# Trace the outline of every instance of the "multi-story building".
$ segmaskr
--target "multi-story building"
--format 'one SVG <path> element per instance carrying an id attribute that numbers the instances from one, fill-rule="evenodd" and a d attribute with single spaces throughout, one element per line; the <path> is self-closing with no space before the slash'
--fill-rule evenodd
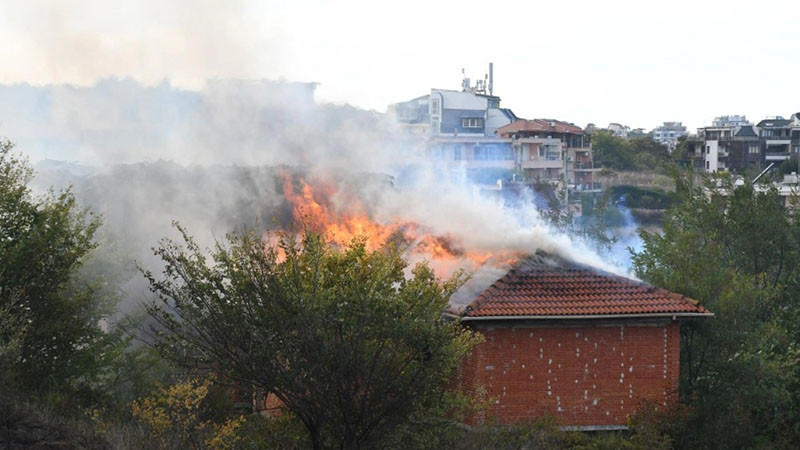
<path id="1" fill-rule="evenodd" d="M 532 120 L 519 120 L 498 129 L 498 134 L 502 137 L 509 139 L 517 161 L 517 168 L 523 171 L 528 179 L 552 182 L 564 180 L 568 188 L 575 191 L 600 191 L 600 186 L 594 179 L 594 173 L 601 170 L 593 161 L 590 137 L 583 129 L 570 123 L 549 119 L 536 119 Z"/>
<path id="2" fill-rule="evenodd" d="M 516 166 L 510 139 L 498 137 L 497 129 L 519 119 L 510 109 L 500 107 L 500 97 L 493 95 L 492 65 L 487 80 L 480 80 L 473 86 L 468 78 L 464 78 L 461 91 L 442 89 L 431 89 L 430 94 L 407 101 L 392 105 L 388 108 L 398 122 L 417 133 L 427 133 L 429 137 L 429 151 L 433 159 L 473 169 L 484 168 L 499 168 L 512 169 Z"/>
<path id="3" fill-rule="evenodd" d="M 750 168 L 762 167 L 763 159 L 761 142 L 757 132 L 752 125 L 725 125 L 708 127 L 698 129 L 698 135 L 687 140 L 687 147 L 688 155 L 694 162 L 694 166 L 707 172 L 721 172 L 728 171 L 734 173 L 738 173 Z"/>
<path id="4" fill-rule="evenodd" d="M 717 127 L 742 126 L 753 125 L 747 120 L 745 115 L 726 115 L 720 116 L 714 118 L 712 122 L 712 127 Z"/>
<path id="5" fill-rule="evenodd" d="M 662 122 L 664 124 L 652 130 L 653 140 L 667 146 L 671 151 L 675 149 L 679 137 L 688 135 L 687 127 L 682 125 L 682 122 Z"/>
<path id="6" fill-rule="evenodd" d="M 766 162 L 779 162 L 790 158 L 792 152 L 798 153 L 798 140 L 795 138 L 793 143 L 792 135 L 793 121 L 797 119 L 796 114 L 790 119 L 784 119 L 780 116 L 770 117 L 761 121 L 757 124 L 759 135 L 763 142 L 765 157 Z"/>
<path id="7" fill-rule="evenodd" d="M 631 129 L 630 127 L 617 123 L 610 123 L 607 128 L 607 130 L 611 131 L 614 136 L 624 138 L 622 139 L 627 139 Z"/>
<path id="8" fill-rule="evenodd" d="M 740 173 L 747 169 L 766 168 L 777 165 L 794 155 L 800 153 L 800 119 L 798 113 L 785 120 L 781 116 L 764 119 L 754 126 L 743 120 L 724 120 L 728 118 L 715 118 L 713 126 L 698 129 L 698 136 L 689 138 L 687 142 L 688 155 L 694 160 L 694 166 L 709 172 L 727 171 L 733 173 Z"/>

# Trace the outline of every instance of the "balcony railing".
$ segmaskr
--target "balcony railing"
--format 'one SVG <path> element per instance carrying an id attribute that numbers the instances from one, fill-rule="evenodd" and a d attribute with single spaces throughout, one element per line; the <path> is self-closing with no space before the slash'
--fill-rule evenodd
<path id="1" fill-rule="evenodd" d="M 575 186 L 575 190 L 578 191 L 597 191 L 602 190 L 602 188 L 601 183 L 595 182 L 594 183 L 576 184 Z"/>
<path id="2" fill-rule="evenodd" d="M 601 169 L 601 165 L 597 163 L 591 162 L 575 162 L 574 165 L 574 170 L 597 170 Z"/>

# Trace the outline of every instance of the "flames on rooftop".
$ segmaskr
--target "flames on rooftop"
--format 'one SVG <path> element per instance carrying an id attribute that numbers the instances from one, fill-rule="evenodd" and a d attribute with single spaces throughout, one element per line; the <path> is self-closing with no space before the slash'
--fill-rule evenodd
<path id="1" fill-rule="evenodd" d="M 284 198 L 291 209 L 291 221 L 296 224 L 302 224 L 312 231 L 324 234 L 328 240 L 334 244 L 344 246 L 357 237 L 364 237 L 368 250 L 375 250 L 389 243 L 396 245 L 401 249 L 406 260 L 411 264 L 426 260 L 437 276 L 443 279 L 449 278 L 459 269 L 473 272 L 485 266 L 506 268 L 520 256 L 512 252 L 471 251 L 451 235 L 436 235 L 424 226 L 402 217 L 377 218 L 372 216 L 357 193 L 349 184 L 337 182 L 330 177 L 318 175 L 299 175 L 284 171 L 280 173 Z"/>

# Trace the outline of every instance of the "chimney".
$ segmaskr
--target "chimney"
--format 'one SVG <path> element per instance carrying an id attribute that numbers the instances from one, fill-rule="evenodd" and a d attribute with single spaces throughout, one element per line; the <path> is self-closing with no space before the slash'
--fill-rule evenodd
<path id="1" fill-rule="evenodd" d="M 489 83 L 488 85 L 489 95 L 493 95 L 493 63 L 489 62 Z"/>

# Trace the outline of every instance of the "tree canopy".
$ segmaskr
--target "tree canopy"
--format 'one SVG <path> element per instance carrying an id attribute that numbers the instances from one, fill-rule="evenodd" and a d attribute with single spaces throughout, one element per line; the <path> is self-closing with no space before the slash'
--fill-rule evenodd
<path id="1" fill-rule="evenodd" d="M 163 277 L 146 274 L 157 297 L 149 311 L 159 320 L 158 342 L 164 354 L 185 365 L 208 368 L 230 381 L 273 395 L 306 426 L 313 447 L 358 448 L 388 442 L 400 426 L 407 426 L 415 415 L 440 401 L 462 356 L 471 348 L 476 336 L 455 322 L 441 320 L 450 295 L 461 284 L 462 276 L 441 283 L 427 265 L 418 265 L 409 271 L 399 252 L 390 246 L 369 252 L 361 239 L 342 249 L 327 243 L 322 235 L 306 232 L 300 235 L 281 234 L 267 240 L 252 231 L 229 235 L 227 244 L 218 243 L 208 257 L 181 227 L 184 245 L 164 240 L 156 252 L 167 264 Z"/>
<path id="2" fill-rule="evenodd" d="M 650 136 L 642 136 L 626 139 L 616 136 L 612 132 L 600 130 L 593 134 L 591 139 L 594 157 L 596 161 L 606 168 L 618 170 L 652 170 L 671 160 L 668 147 L 655 141 Z"/>
<path id="3" fill-rule="evenodd" d="M 93 237 L 101 221 L 93 212 L 78 207 L 74 195 L 68 190 L 57 193 L 52 191 L 40 196 L 34 195 L 28 187 L 34 173 L 25 160 L 13 153 L 11 142 L 0 142 L 0 312 L 0 362 L 4 362 L 4 379 L 32 389 L 53 389 L 86 379 L 104 356 L 109 337 L 100 329 L 100 321 L 109 312 L 111 304 L 102 300 L 94 287 L 79 276 L 80 268 L 95 245 Z"/>
<path id="4" fill-rule="evenodd" d="M 793 209 L 784 207 L 776 189 L 750 185 L 734 186 L 729 178 L 707 178 L 699 182 L 689 173 L 677 177 L 677 199 L 664 218 L 663 233 L 641 233 L 645 250 L 633 256 L 635 271 L 645 281 L 699 300 L 717 315 L 713 319 L 684 323 L 682 333 L 681 389 L 684 401 L 691 409 L 690 419 L 674 438 L 679 448 L 747 448 L 770 442 L 771 448 L 796 448 L 800 440 L 800 397 L 797 390 L 800 385 L 800 317 L 798 300 L 800 296 L 800 224 Z"/>

